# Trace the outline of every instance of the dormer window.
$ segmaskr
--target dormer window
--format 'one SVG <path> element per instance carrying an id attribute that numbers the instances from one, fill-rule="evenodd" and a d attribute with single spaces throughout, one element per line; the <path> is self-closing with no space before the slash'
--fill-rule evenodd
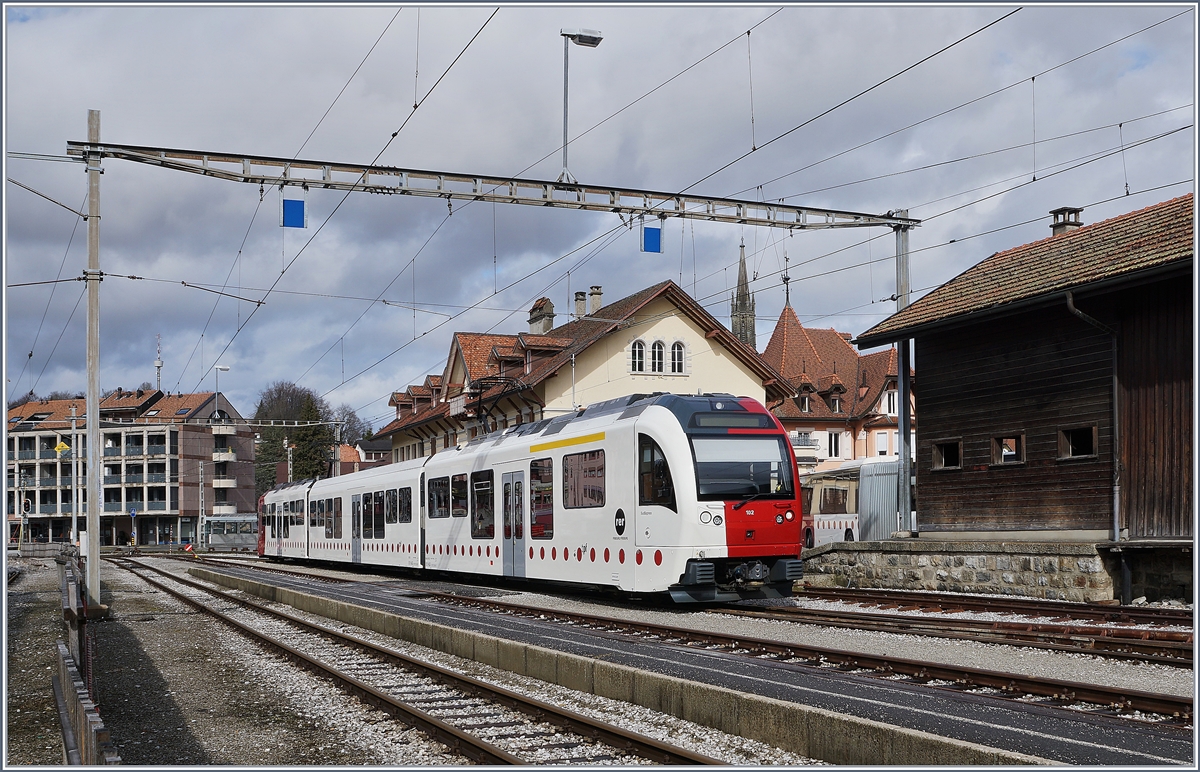
<path id="1" fill-rule="evenodd" d="M 800 411 L 806 413 L 811 412 L 810 399 L 809 395 L 804 395 L 800 397 Z"/>
<path id="2" fill-rule="evenodd" d="M 831 411 L 834 413 L 841 413 L 841 398 L 836 396 L 831 398 Z"/>
<path id="3" fill-rule="evenodd" d="M 896 390 L 889 390 L 885 393 L 886 415 L 896 415 L 898 403 L 897 399 L 898 395 Z"/>
<path id="4" fill-rule="evenodd" d="M 524 358 L 524 368 L 525 374 L 530 374 L 532 367 L 532 351 L 526 350 Z"/>

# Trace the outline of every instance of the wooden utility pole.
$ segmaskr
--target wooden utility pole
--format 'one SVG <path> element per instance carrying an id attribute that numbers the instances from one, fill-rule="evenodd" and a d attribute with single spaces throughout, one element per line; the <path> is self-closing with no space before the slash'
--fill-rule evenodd
<path id="1" fill-rule="evenodd" d="M 100 111 L 88 110 L 88 137 L 91 148 L 86 156 L 86 169 L 88 177 L 88 267 L 86 273 L 88 300 L 87 345 L 86 350 L 87 384 L 85 411 L 87 442 L 89 456 L 87 466 L 87 550 L 86 587 L 88 608 L 98 611 L 100 607 L 100 517 L 103 501 L 101 479 L 100 386 L 99 286 L 101 279 L 99 252 L 101 154 L 98 147 L 100 140 Z"/>

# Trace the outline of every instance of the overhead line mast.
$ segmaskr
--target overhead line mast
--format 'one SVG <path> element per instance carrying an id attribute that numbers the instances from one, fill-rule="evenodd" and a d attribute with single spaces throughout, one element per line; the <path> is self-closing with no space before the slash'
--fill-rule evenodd
<path id="1" fill-rule="evenodd" d="M 583 184 L 571 182 L 454 173 L 387 166 L 364 165 L 140 146 L 67 142 L 68 155 L 110 157 L 242 183 L 365 192 L 392 195 L 410 195 L 468 201 L 487 201 L 617 213 L 624 216 L 674 217 L 795 230 L 858 227 L 916 227 L 921 221 L 888 213 L 880 215 L 758 201 Z"/>

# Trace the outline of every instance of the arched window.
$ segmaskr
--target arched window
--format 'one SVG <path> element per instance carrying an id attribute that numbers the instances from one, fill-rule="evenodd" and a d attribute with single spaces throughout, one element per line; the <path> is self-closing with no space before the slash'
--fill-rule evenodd
<path id="1" fill-rule="evenodd" d="M 682 374 L 684 371 L 684 346 L 682 342 L 675 342 L 672 347 L 671 354 L 671 373 Z"/>
<path id="2" fill-rule="evenodd" d="M 645 368 L 645 346 L 643 342 L 639 340 L 632 343 L 631 360 L 631 368 L 632 372 L 644 372 Z"/>
<path id="3" fill-rule="evenodd" d="M 661 341 L 657 341 L 652 345 L 651 356 L 651 368 L 652 372 L 661 373 L 664 371 L 664 360 L 665 346 Z"/>

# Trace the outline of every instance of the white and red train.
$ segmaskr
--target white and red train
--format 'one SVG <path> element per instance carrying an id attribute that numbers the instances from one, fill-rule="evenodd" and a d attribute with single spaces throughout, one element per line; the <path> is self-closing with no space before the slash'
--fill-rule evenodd
<path id="1" fill-rule="evenodd" d="M 605 587 L 628 593 L 669 593 L 677 601 L 706 601 L 785 596 L 802 573 L 800 554 L 801 512 L 795 462 L 786 432 L 758 401 L 724 394 L 691 395 L 630 395 L 555 418 L 498 431 L 428 457 L 331 478 L 284 484 L 265 494 L 260 501 L 259 554 L 269 558 L 304 559 L 519 578 L 531 581 Z"/>

